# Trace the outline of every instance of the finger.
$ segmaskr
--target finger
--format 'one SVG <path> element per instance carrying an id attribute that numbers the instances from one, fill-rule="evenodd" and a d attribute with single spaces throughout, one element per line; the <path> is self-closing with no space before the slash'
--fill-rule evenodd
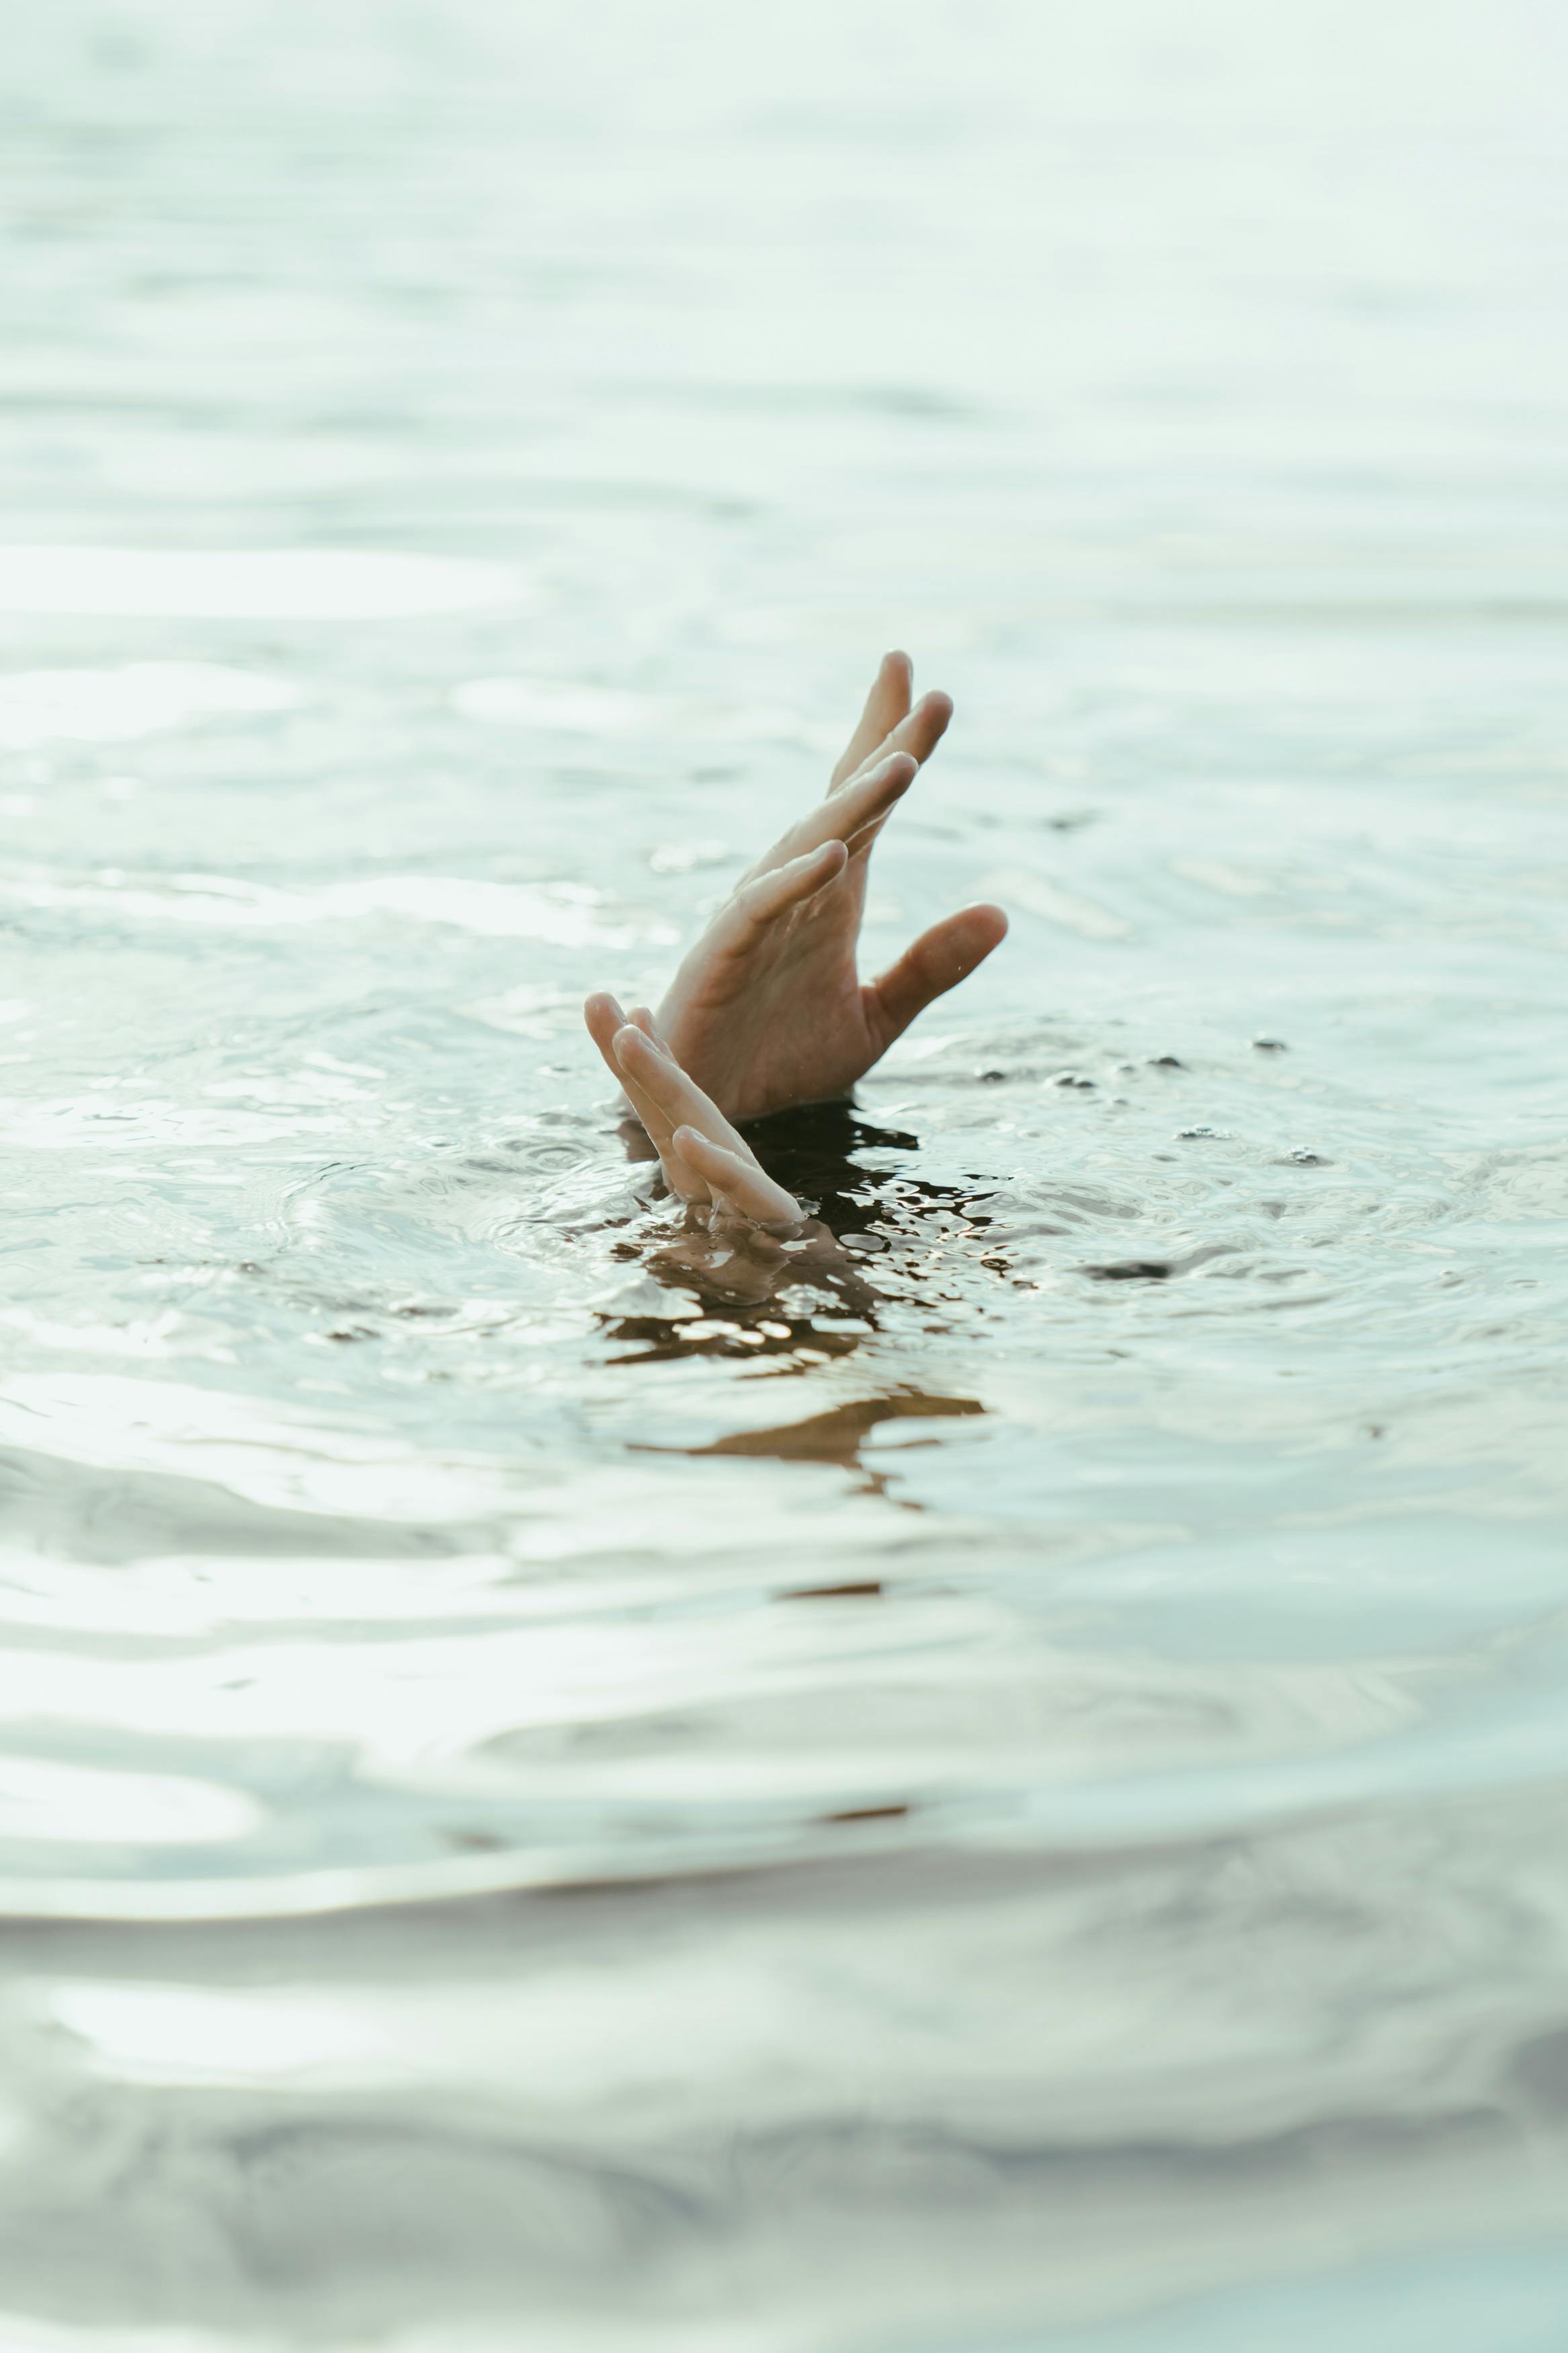
<path id="1" fill-rule="evenodd" d="M 793 1227 L 800 1216 L 792 1198 L 767 1179 L 746 1144 L 664 1047 L 634 1021 L 615 1040 L 618 1057 L 657 1104 L 662 1117 L 678 1123 L 668 1150 L 690 1175 L 691 1180 L 722 1209 L 769 1229 Z M 707 1155 L 689 1150 L 694 1139 L 712 1148 Z M 717 1164 L 711 1159 L 711 1150 L 722 1155 Z"/>
<path id="2" fill-rule="evenodd" d="M 751 1156 L 744 1158 L 688 1124 L 675 1131 L 679 1152 L 706 1180 L 711 1191 L 750 1221 L 772 1229 L 797 1226 L 803 1219 L 799 1204 L 787 1191 L 768 1176 Z"/>
<path id="3" fill-rule="evenodd" d="M 847 861 L 848 852 L 843 841 L 836 837 L 742 887 L 715 924 L 714 944 L 733 954 L 746 949 L 763 930 L 790 910 L 804 903 L 838 877 Z"/>
<path id="4" fill-rule="evenodd" d="M 913 670 L 908 654 L 893 650 L 883 656 L 862 712 L 845 752 L 832 773 L 830 790 L 836 788 L 867 761 L 910 711 Z"/>
<path id="5" fill-rule="evenodd" d="M 887 704 L 887 712 L 902 712 L 897 723 L 852 770 L 847 767 L 848 753 L 837 767 L 825 801 L 793 825 L 758 862 L 746 880 L 759 879 L 830 838 L 849 838 L 869 819 L 862 813 L 846 816 L 842 804 L 875 779 L 884 779 L 889 760 L 908 761 L 892 797 L 901 791 L 937 745 L 952 717 L 952 699 L 940 691 L 927 694 L 912 711 L 908 710 L 908 657 L 889 655 L 883 665 L 900 664 L 897 698 Z M 864 737 L 859 730 L 849 749 L 858 751 Z M 879 819 L 886 817 L 889 803 L 871 814 Z M 869 840 L 851 843 L 851 849 L 869 849 Z M 874 688 L 867 711 L 871 710 L 878 691 Z"/>
<path id="6" fill-rule="evenodd" d="M 615 1052 L 615 1038 L 627 1019 L 614 995 L 603 991 L 588 997 L 584 1007 L 584 1017 L 589 1031 L 615 1081 L 625 1090 L 637 1113 L 657 1146 L 663 1150 L 660 1130 L 668 1136 L 668 1123 L 662 1121 L 656 1106 L 629 1081 Z"/>
<path id="7" fill-rule="evenodd" d="M 590 1035 L 616 1082 L 624 1087 L 625 1080 L 614 1052 L 613 1041 L 616 1032 L 625 1025 L 626 1017 L 617 1000 L 609 992 L 598 992 L 589 996 L 584 1004 L 584 1020 Z"/>
<path id="8" fill-rule="evenodd" d="M 651 1009 L 645 1006 L 633 1007 L 622 1022 L 633 1024 L 650 1040 L 662 1055 L 668 1056 L 669 1050 L 658 1030 Z M 656 1101 L 639 1089 L 637 1093 L 647 1107 L 646 1124 L 650 1117 L 659 1129 L 661 1154 L 674 1148 L 667 1143 L 670 1124 Z M 630 1089 L 634 1084 L 622 1070 L 623 1082 Z"/>
<path id="9" fill-rule="evenodd" d="M 629 1023 L 617 1033 L 614 1042 L 619 1066 L 652 1102 L 671 1130 L 682 1124 L 689 1125 L 745 1157 L 752 1156 L 741 1137 L 710 1099 L 670 1056 L 653 1042 L 642 1029 Z"/>
<path id="10" fill-rule="evenodd" d="M 921 765 L 931 755 L 952 720 L 953 707 L 951 696 L 935 691 L 925 694 L 877 747 L 859 771 L 852 772 L 830 792 L 829 798 L 849 787 L 868 766 L 874 766 L 894 753 L 907 753 Z"/>
<path id="11" fill-rule="evenodd" d="M 918 775 L 918 764 L 909 754 L 897 751 L 842 786 L 803 821 L 797 832 L 808 841 L 837 838 L 854 849 L 858 837 L 868 826 L 881 823 Z"/>
<path id="12" fill-rule="evenodd" d="M 657 1104 L 622 1066 L 615 1052 L 615 1037 L 627 1020 L 614 996 L 601 992 L 588 999 L 584 1009 L 587 1025 L 611 1073 L 622 1089 L 658 1153 L 666 1183 L 681 1199 L 701 1201 L 709 1198 L 706 1182 L 684 1163 L 673 1141 L 671 1124 Z M 652 1030 L 652 1016 L 646 1008 L 636 1008 L 631 1018 Z"/>
<path id="13" fill-rule="evenodd" d="M 999 907 L 982 903 L 952 914 L 917 939 L 891 968 L 866 991 L 870 1023 L 883 1048 L 902 1033 L 927 1006 L 965 978 L 998 945 L 1007 932 L 1007 917 Z"/>

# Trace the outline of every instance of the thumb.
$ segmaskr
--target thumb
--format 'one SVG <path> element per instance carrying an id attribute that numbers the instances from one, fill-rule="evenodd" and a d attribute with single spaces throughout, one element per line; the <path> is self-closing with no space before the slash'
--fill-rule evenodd
<path id="1" fill-rule="evenodd" d="M 969 976 L 1001 942 L 1008 929 L 1006 914 L 997 905 L 977 904 L 949 916 L 920 936 L 867 992 L 869 1020 L 882 1050 L 900 1035 L 927 1006 Z"/>

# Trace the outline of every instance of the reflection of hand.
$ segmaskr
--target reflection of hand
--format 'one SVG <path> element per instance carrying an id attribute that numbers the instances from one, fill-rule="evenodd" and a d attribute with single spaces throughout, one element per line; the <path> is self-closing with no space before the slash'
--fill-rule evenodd
<path id="1" fill-rule="evenodd" d="M 807 1308 L 784 1296 L 804 1285 L 826 1298 L 838 1314 L 870 1316 L 877 1297 L 847 1259 L 828 1229 L 815 1219 L 795 1239 L 784 1240 L 759 1228 L 729 1226 L 715 1233 L 685 1231 L 644 1260 L 645 1269 L 659 1282 L 694 1292 L 708 1309 L 762 1308 L 779 1299 L 786 1314 L 800 1317 L 803 1337 L 816 1338 Z M 853 1345 L 836 1327 L 833 1339 L 838 1346 Z"/>
<path id="2" fill-rule="evenodd" d="M 856 958 L 870 853 L 882 825 L 942 735 L 952 710 L 947 696 L 931 692 L 911 708 L 911 667 L 906 655 L 885 656 L 858 725 L 833 776 L 826 798 L 788 830 L 746 875 L 680 967 L 660 1009 L 659 1023 L 676 1061 L 726 1114 L 742 1120 L 846 1092 L 929 1003 L 962 980 L 996 946 L 1006 932 L 1006 917 L 996 906 L 975 905 L 951 915 L 921 936 L 877 982 L 860 983 Z"/>
<path id="3" fill-rule="evenodd" d="M 766 1176 L 749 1146 L 674 1059 L 646 1008 L 636 1008 L 629 1022 L 614 997 L 600 993 L 588 998 L 584 1014 L 589 1030 L 613 1074 L 622 1085 L 658 1153 L 665 1178 L 672 1192 L 691 1207 L 708 1207 L 711 1226 L 751 1226 L 774 1236 L 799 1234 L 803 1229 L 802 1211 L 792 1196 Z"/>

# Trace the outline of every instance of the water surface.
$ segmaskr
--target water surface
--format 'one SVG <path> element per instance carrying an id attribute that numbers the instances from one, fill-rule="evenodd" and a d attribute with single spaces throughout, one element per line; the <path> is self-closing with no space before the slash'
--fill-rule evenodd
<path id="1" fill-rule="evenodd" d="M 789 11 L 288 0 L 70 0 L 11 26 L 0 71 L 0 1118 L 6 1216 L 1 1373 L 0 2335 L 50 2353 L 298 2345 L 802 2348 L 829 2353 L 1550 2352 L 1568 2330 L 1568 1639 L 1563 1572 L 1568 737 L 1563 24 L 1545 5 L 943 3 Z M 758 1145 L 847 1242 L 837 1278 L 751 1303 L 683 1279 L 578 1023 L 587 988 L 648 996 L 750 854 L 822 785 L 879 652 L 903 642 L 960 717 L 877 854 L 869 961 L 969 896 L 1010 907 L 1010 943 L 842 1105 L 770 1124 Z"/>

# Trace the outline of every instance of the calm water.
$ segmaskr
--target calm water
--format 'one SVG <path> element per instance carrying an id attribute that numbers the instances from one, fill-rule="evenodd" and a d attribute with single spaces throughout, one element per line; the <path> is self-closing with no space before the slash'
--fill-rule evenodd
<path id="1" fill-rule="evenodd" d="M 0 73 L 0 1088 L 5 1195 L 0 1573 L 0 2342 L 51 2353 L 366 2346 L 879 2353 L 1552 2353 L 1568 2338 L 1568 1567 L 1564 1560 L 1568 619 L 1568 27 L 1548 1 L 795 4 L 789 9 L 457 0 L 62 0 L 9 22 Z M 1009 945 L 840 1109 L 774 1123 L 769 1160 L 852 1240 L 842 1280 L 748 1307 L 679 1284 L 578 1022 L 587 987 L 647 994 L 746 855 L 820 786 L 884 645 L 958 697 L 955 729 L 878 853 L 871 959 L 969 895 L 1011 907 Z"/>

